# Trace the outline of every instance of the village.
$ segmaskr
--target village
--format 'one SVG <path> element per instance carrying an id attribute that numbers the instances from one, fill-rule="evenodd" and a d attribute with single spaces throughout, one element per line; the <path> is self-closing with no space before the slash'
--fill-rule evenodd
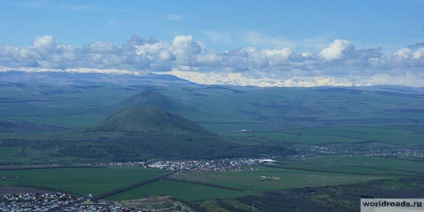
<path id="1" fill-rule="evenodd" d="M 0 211 L 4 212 L 9 211 L 36 211 L 40 212 L 47 211 L 99 211 L 105 209 L 108 211 L 123 211 L 120 207 L 107 205 L 101 206 L 90 204 L 82 203 L 88 199 L 88 197 L 79 197 L 59 192 L 50 192 L 46 193 L 14 193 L 1 196 Z"/>
<path id="2" fill-rule="evenodd" d="M 158 161 L 136 162 L 108 163 L 107 165 L 112 166 L 137 166 L 145 168 L 152 168 L 169 170 L 174 171 L 187 171 L 191 170 L 198 171 L 219 171 L 240 170 L 244 170 L 248 167 L 262 165 L 270 165 L 275 163 L 277 161 L 270 159 L 254 159 L 236 158 L 231 159 L 227 159 L 205 160 L 192 160 L 170 161 L 171 160 L 163 161 Z M 104 164 L 98 164 L 101 165 L 106 165 Z"/>

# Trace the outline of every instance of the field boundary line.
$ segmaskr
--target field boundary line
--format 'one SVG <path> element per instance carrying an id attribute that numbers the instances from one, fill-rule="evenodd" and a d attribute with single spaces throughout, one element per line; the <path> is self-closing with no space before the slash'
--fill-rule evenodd
<path id="1" fill-rule="evenodd" d="M 106 166 L 88 165 L 23 165 L 21 166 L 0 166 L 0 171 L 22 170 L 39 169 L 51 169 L 70 168 L 106 168 Z"/>
<path id="2" fill-rule="evenodd" d="M 282 169 L 292 170 L 303 171 L 311 172 L 324 173 L 344 174 L 349 175 L 354 175 L 373 176 L 401 176 L 399 177 L 406 176 L 411 176 L 408 174 L 394 174 L 390 173 L 386 174 L 382 173 L 370 173 L 352 172 L 343 172 L 339 171 L 323 170 L 319 170 L 303 168 L 289 167 L 275 166 L 268 166 L 264 165 L 264 167 Z M 354 167 L 369 168 L 371 167 L 352 166 L 350 167 Z"/>
<path id="3" fill-rule="evenodd" d="M 223 189 L 235 191 L 245 192 L 245 190 L 241 189 L 235 188 L 213 184 L 201 182 L 192 181 L 177 179 L 175 179 L 167 177 L 164 179 L 172 181 L 179 182 L 187 183 L 200 185 L 210 187 Z"/>
<path id="4" fill-rule="evenodd" d="M 149 179 L 133 184 L 118 188 L 114 190 L 106 192 L 102 194 L 97 195 L 90 200 L 94 201 L 97 201 L 113 195 L 127 191 L 139 187 L 158 181 L 161 179 L 165 178 L 175 173 L 177 171 L 172 171 L 174 172 L 169 173 L 153 179 Z"/>

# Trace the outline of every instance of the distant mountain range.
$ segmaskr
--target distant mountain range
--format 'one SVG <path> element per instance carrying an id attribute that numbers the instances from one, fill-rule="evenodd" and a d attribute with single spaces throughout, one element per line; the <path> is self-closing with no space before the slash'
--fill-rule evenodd
<path id="1" fill-rule="evenodd" d="M 95 73 L 61 72 L 53 71 L 33 72 L 29 72 L 10 70 L 12 71 L 0 71 L 0 82 L 23 83 L 42 83 L 64 85 L 71 85 L 76 84 L 80 85 L 89 84 L 108 83 L 120 85 L 140 85 L 140 83 L 146 86 L 155 86 L 178 85 L 191 85 L 195 84 L 172 75 L 147 73 L 143 74 L 118 73 Z"/>
<path id="2" fill-rule="evenodd" d="M 89 85 L 103 83 L 107 83 L 119 85 L 138 85 L 141 83 L 146 86 L 194 85 L 209 85 L 232 86 L 275 87 L 322 87 L 326 86 L 333 87 L 368 87 L 372 85 L 368 83 L 354 83 L 346 80 L 333 78 L 324 76 L 308 77 L 294 77 L 287 79 L 261 79 L 237 77 L 229 77 L 225 78 L 218 74 L 210 73 L 188 73 L 181 71 L 164 72 L 159 74 L 149 72 L 107 69 L 106 70 L 90 68 L 71 69 L 67 70 L 53 69 L 44 69 L 30 68 L 13 70 L 8 68 L 0 67 L 0 82 L 23 83 L 44 83 L 60 85 L 88 84 Z M 392 86 L 403 86 L 399 83 Z"/>

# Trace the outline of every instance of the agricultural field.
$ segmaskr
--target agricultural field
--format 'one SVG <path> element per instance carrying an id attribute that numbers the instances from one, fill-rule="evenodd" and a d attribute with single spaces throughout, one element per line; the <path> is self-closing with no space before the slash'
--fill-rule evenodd
<path id="1" fill-rule="evenodd" d="M 156 178 L 169 173 L 169 171 L 154 169 L 142 169 L 135 167 L 110 167 L 106 168 L 60 168 L 38 169 L 12 170 L 4 170 L 0 171 L 0 180 L 3 176 L 4 179 L 0 181 L 2 185 L 33 187 L 47 190 L 67 192 L 79 195 L 86 195 L 91 194 L 96 195 L 139 182 L 144 180 Z"/>
<path id="2" fill-rule="evenodd" d="M 269 167 L 255 167 L 253 171 L 240 171 L 218 172 L 195 172 L 177 173 L 173 175 L 171 179 L 183 180 L 193 182 L 204 183 L 234 189 L 238 189 L 253 194 L 259 194 L 264 191 L 278 189 L 276 190 L 304 187 L 317 187 L 331 185 L 337 185 L 361 182 L 388 177 L 391 176 L 379 176 L 338 173 L 332 173 L 308 171 Z"/>
<path id="3" fill-rule="evenodd" d="M 279 167 L 282 167 L 300 170 L 306 170 L 327 172 L 340 173 L 345 173 L 369 175 L 405 176 L 414 175 L 420 175 L 424 174 L 424 162 L 419 161 L 401 160 L 397 159 L 367 156 L 325 156 L 323 157 L 318 157 L 309 159 L 281 161 Z"/>
<path id="4" fill-rule="evenodd" d="M 422 141 L 424 140 L 424 125 L 410 125 L 392 126 L 379 127 L 363 127 L 349 126 L 325 128 L 316 128 L 296 129 L 276 131 L 259 131 L 237 132 L 233 132 L 221 133 L 220 135 L 229 138 L 242 138 L 247 142 L 259 142 L 264 143 L 268 142 L 283 143 L 317 144 L 346 143 L 354 144 L 368 141 L 385 143 L 389 144 L 416 145 L 422 145 Z"/>
<path id="5" fill-rule="evenodd" d="M 137 199 L 144 196 L 173 196 L 176 200 L 191 201 L 214 199 L 226 199 L 257 194 L 270 190 L 283 190 L 306 187 L 320 187 L 324 186 L 349 184 L 379 179 L 390 179 L 414 174 L 406 171 L 403 176 L 398 173 L 382 173 L 377 170 L 373 172 L 355 173 L 349 173 L 337 166 L 343 164 L 349 165 L 338 160 L 336 165 L 330 161 L 327 166 L 335 169 L 331 170 L 314 170 L 306 168 L 296 161 L 292 161 L 292 168 L 283 168 L 279 166 L 272 167 L 254 166 L 245 170 L 227 171 L 193 171 L 177 172 L 164 179 L 108 197 L 111 200 L 118 200 Z M 97 195 L 146 180 L 160 177 L 171 172 L 157 169 L 147 169 L 136 167 L 109 167 L 105 168 L 56 168 L 42 169 L 8 170 L 0 171 L 0 177 L 4 178 L 0 183 L 11 186 L 25 186 L 49 190 L 69 192 L 74 194 L 85 195 L 90 194 Z M 422 168 L 417 164 L 409 164 L 409 169 Z M 409 162 L 400 161 L 397 165 L 403 166 Z M 382 163 L 371 163 L 370 167 L 376 167 Z M 294 169 L 295 165 L 299 169 Z"/>
<path id="6" fill-rule="evenodd" d="M 0 161 L 4 160 L 7 161 L 9 157 L 10 157 L 17 154 L 21 151 L 21 147 L 0 147 Z"/>
<path id="7" fill-rule="evenodd" d="M 193 201 L 205 200 L 214 199 L 225 199 L 232 198 L 249 195 L 250 193 L 245 191 L 235 190 L 231 190 L 220 188 L 196 184 L 195 183 L 174 181 L 166 179 L 165 179 L 125 192 L 124 192 L 107 198 L 113 200 L 121 200 L 136 199 L 145 196 L 171 196 L 177 200 L 188 201 L 188 202 Z"/>

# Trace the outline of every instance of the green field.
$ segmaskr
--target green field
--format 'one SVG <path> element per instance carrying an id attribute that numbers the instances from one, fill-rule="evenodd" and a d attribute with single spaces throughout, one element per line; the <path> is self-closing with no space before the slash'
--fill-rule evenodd
<path id="1" fill-rule="evenodd" d="M 149 179 L 153 179 L 170 172 L 165 170 L 153 169 L 144 169 L 136 167 L 109 167 L 107 168 L 60 168 L 42 169 L 16 170 L 0 171 L 0 177 L 7 177 L 7 179 L 0 181 L 1 184 L 15 186 L 23 186 L 39 188 L 50 190 L 56 190 L 78 194 L 99 194 Z"/>
<path id="2" fill-rule="evenodd" d="M 176 199 L 186 201 L 194 201 L 214 199 L 222 199 L 233 198 L 247 195 L 252 194 L 248 192 L 229 190 L 211 187 L 189 183 L 171 181 L 169 180 L 160 180 L 160 181 L 150 184 L 119 194 L 110 197 L 107 199 L 118 200 L 136 199 L 145 196 L 172 196 Z"/>
<path id="3" fill-rule="evenodd" d="M 374 141 L 391 143 L 398 144 L 421 144 L 424 139 L 424 131 L 418 132 L 417 130 L 421 126 L 410 126 L 410 128 L 399 129 L 398 127 L 394 126 L 387 126 L 385 127 L 344 127 L 326 128 L 322 128 L 302 130 L 293 130 L 288 133 L 297 136 L 301 136 L 309 138 L 309 139 L 302 140 L 319 141 L 316 143 L 331 142 L 347 142 L 347 139 L 352 139 L 351 142 L 366 141 Z M 338 138 L 338 139 L 329 140 L 324 137 L 326 136 L 331 136 Z"/>
<path id="4" fill-rule="evenodd" d="M 338 174 L 306 171 L 292 170 L 277 168 L 255 167 L 256 171 L 202 172 L 184 172 L 175 174 L 172 178 L 187 181 L 187 182 L 168 180 L 162 180 L 109 197 L 108 199 L 118 200 L 135 199 L 146 196 L 170 195 L 177 199 L 187 201 L 193 201 L 213 199 L 226 199 L 255 194 L 259 194 L 264 191 L 275 189 L 288 189 L 309 186 L 314 187 L 318 186 L 333 185 L 361 182 L 369 180 L 384 178 L 383 177 L 363 176 L 347 174 Z M 63 168 L 16 170 L 0 171 L 0 177 L 8 177 L 0 182 L 1 184 L 15 186 L 25 186 L 53 190 L 63 191 L 78 194 L 92 194 L 96 195 L 148 179 L 154 179 L 169 172 L 156 169 L 144 169 L 133 167 L 109 167 L 107 168 Z M 196 184 L 195 182 L 205 183 L 210 185 Z M 266 176 L 266 179 L 262 179 L 261 176 Z"/>
<path id="5" fill-rule="evenodd" d="M 336 192 L 337 198 L 344 198 L 346 194 L 335 191 L 342 189 L 353 187 L 355 183 L 364 183 L 362 187 L 374 180 L 393 190 L 392 192 L 407 190 L 414 194 L 415 182 L 403 177 L 413 176 L 420 177 L 424 168 L 424 162 L 419 162 L 376 157 L 362 156 L 352 157 L 348 156 L 327 156 L 308 159 L 279 160 L 276 166 L 257 166 L 249 167 L 245 170 L 225 171 L 188 171 L 175 173 L 169 177 L 108 197 L 108 200 L 122 200 L 137 199 L 148 196 L 171 196 L 177 200 L 184 201 L 194 207 L 211 208 L 219 211 L 223 207 L 229 209 L 233 207 L 249 208 L 249 201 L 258 201 L 262 198 L 267 198 L 263 201 L 272 201 L 272 191 L 282 198 L 287 194 L 302 192 L 297 195 L 312 195 L 311 200 L 324 198 L 330 202 L 332 193 Z M 57 191 L 62 191 L 80 195 L 92 194 L 97 195 L 149 179 L 154 179 L 170 172 L 164 170 L 122 166 L 120 167 L 94 168 L 56 168 L 44 169 L 6 170 L 0 171 L 0 184 L 14 186 L 25 186 Z M 377 188 L 370 191 L 363 189 L 354 192 L 361 193 L 374 192 Z M 318 191 L 323 193 L 315 196 L 308 191 Z M 261 207 L 268 207 L 269 203 Z M 347 196 L 351 199 L 356 197 Z M 260 206 L 259 202 L 254 204 Z M 347 187 L 343 185 L 352 185 Z"/>
<path id="6" fill-rule="evenodd" d="M 321 157 L 299 160 L 292 160 L 280 161 L 281 167 L 290 168 L 301 170 L 321 171 L 324 172 L 361 174 L 376 175 L 383 175 L 404 176 L 409 175 L 424 174 L 424 162 L 403 160 L 388 158 L 365 156 L 324 156 L 326 157 Z"/>
<path id="7" fill-rule="evenodd" d="M 229 138 L 242 138 L 248 142 L 289 143 L 312 144 L 347 143 L 370 142 L 368 141 L 392 144 L 420 145 L 424 139 L 424 131 L 422 130 L 424 126 L 402 125 L 404 126 L 366 127 L 348 126 L 342 127 L 320 128 L 298 129 L 279 131 L 255 131 L 242 133 L 240 132 L 233 132 L 221 133 L 220 135 Z"/>
<path id="8" fill-rule="evenodd" d="M 359 175 L 351 174 L 331 173 L 307 171 L 278 168 L 259 167 L 254 171 L 239 171 L 217 172 L 190 172 L 178 173 L 172 176 L 173 178 L 195 182 L 209 183 L 214 185 L 223 186 L 236 189 L 240 189 L 245 191 L 258 194 L 264 191 L 278 189 L 286 189 L 306 187 L 317 187 L 331 185 L 347 184 L 367 181 L 377 179 L 387 178 L 389 176 L 377 176 Z"/>
<path id="9" fill-rule="evenodd" d="M 0 147 L 0 161 L 2 160 L 6 160 L 10 157 L 19 153 L 20 152 L 22 148 L 20 147 Z"/>

